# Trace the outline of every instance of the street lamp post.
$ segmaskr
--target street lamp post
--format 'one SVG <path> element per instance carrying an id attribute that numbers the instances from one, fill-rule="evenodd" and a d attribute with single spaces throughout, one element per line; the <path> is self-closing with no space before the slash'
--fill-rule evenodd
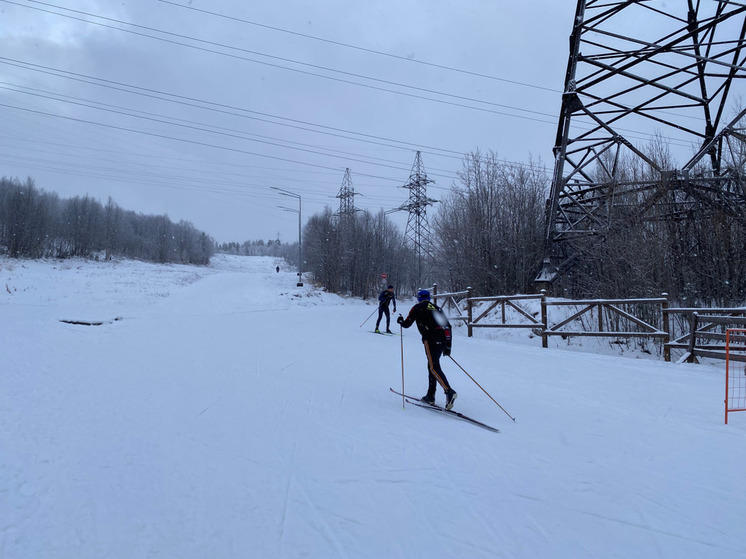
<path id="1" fill-rule="evenodd" d="M 297 209 L 298 217 L 298 278 L 297 287 L 303 287 L 302 276 L 302 199 L 300 195 L 290 191 L 276 187 L 269 187 L 272 189 L 278 191 L 279 194 L 290 197 L 297 198 L 298 200 L 298 211 Z M 296 214 L 296 210 L 279 206 L 285 211 L 289 211 Z"/>

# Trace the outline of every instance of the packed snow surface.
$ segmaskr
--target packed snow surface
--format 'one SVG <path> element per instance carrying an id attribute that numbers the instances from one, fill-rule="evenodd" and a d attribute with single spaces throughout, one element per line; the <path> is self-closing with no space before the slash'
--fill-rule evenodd
<path id="1" fill-rule="evenodd" d="M 401 387 L 400 336 L 372 335 L 375 317 L 358 327 L 374 306 L 327 294 L 311 287 L 296 288 L 294 273 L 273 259 L 217 256 L 210 267 L 164 266 L 135 262 L 31 261 L 0 260 L 0 558 L 131 558 L 337 557 L 392 558 L 438 557 L 699 558 L 746 557 L 746 414 L 732 414 L 730 426 L 723 425 L 724 370 L 719 366 L 681 365 L 551 349 L 455 335 L 453 355 L 518 421 L 512 422 L 447 358 L 443 369 L 459 394 L 455 409 L 502 429 L 498 435 L 451 417 L 403 404 L 388 389 Z M 406 393 L 423 395 L 427 383 L 424 352 L 415 328 L 403 331 Z M 100 326 L 69 325 L 59 320 L 100 321 Z M 414 303 L 401 298 L 400 312 Z"/>

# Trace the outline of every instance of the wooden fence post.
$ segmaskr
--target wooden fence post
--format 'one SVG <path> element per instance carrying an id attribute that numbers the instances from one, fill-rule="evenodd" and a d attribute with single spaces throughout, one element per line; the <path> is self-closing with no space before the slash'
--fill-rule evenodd
<path id="1" fill-rule="evenodd" d="M 670 321 L 668 309 L 669 308 L 668 293 L 665 292 L 661 295 L 666 299 L 662 304 L 662 330 L 666 333 L 666 337 L 662 340 L 664 344 L 663 348 L 664 360 L 670 363 L 671 357 L 670 347 L 667 345 L 671 340 L 671 336 Z"/>
<path id="2" fill-rule="evenodd" d="M 697 363 L 695 355 L 696 336 L 696 332 L 698 327 L 698 316 L 697 312 L 693 312 L 691 317 L 690 324 L 690 328 L 691 330 L 688 350 L 689 354 L 687 361 L 689 363 Z"/>
<path id="3" fill-rule="evenodd" d="M 473 333 L 472 323 L 473 313 L 473 304 L 471 299 L 472 297 L 472 287 L 466 287 L 467 295 L 467 325 L 468 337 L 472 337 Z"/>
<path id="4" fill-rule="evenodd" d="M 434 283 L 432 287 L 432 299 L 433 303 L 437 305 L 437 283 Z"/>
<path id="5" fill-rule="evenodd" d="M 542 332 L 542 348 L 548 348 L 548 335 L 547 337 L 548 320 L 546 300 L 546 289 L 541 289 L 541 310 Z"/>

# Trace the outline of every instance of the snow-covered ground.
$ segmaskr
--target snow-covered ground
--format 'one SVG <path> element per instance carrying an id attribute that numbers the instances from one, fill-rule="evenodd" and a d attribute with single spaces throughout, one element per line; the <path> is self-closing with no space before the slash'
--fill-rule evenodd
<path id="1" fill-rule="evenodd" d="M 296 286 L 292 271 L 275 274 L 273 259 L 218 256 L 210 268 L 131 263 L 0 261 L 0 558 L 128 558 L 338 557 L 393 558 L 438 557 L 702 558 L 746 555 L 746 414 L 734 414 L 728 427 L 722 421 L 723 368 L 613 357 L 456 336 L 453 355 L 516 417 L 514 424 L 449 361 L 443 367 L 459 394 L 456 409 L 501 428 L 500 435 L 410 405 L 405 410 L 387 388 L 401 386 L 400 338 L 371 335 L 372 321 L 358 327 L 373 306 Z M 423 350 L 414 328 L 404 332 L 406 391 L 420 396 L 427 386 Z M 67 325 L 59 319 L 106 322 L 98 327 Z"/>

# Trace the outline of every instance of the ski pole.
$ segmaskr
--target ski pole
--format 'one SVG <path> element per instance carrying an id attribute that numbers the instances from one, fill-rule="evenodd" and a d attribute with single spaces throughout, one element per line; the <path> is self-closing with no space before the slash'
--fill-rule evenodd
<path id="1" fill-rule="evenodd" d="M 400 323 L 400 335 L 401 357 L 402 379 L 402 404 L 403 410 L 405 407 L 405 403 L 404 392 L 405 394 L 404 385 L 404 370 L 403 347 L 403 328 Z"/>
<path id="2" fill-rule="evenodd" d="M 361 323 L 359 327 L 362 327 L 373 315 L 376 312 L 377 308 L 375 308 L 371 314 Z"/>
<path id="3" fill-rule="evenodd" d="M 450 359 L 475 383 L 503 412 L 515 422 L 516 418 L 510 415 L 490 394 L 469 374 L 453 357 L 449 355 Z"/>

